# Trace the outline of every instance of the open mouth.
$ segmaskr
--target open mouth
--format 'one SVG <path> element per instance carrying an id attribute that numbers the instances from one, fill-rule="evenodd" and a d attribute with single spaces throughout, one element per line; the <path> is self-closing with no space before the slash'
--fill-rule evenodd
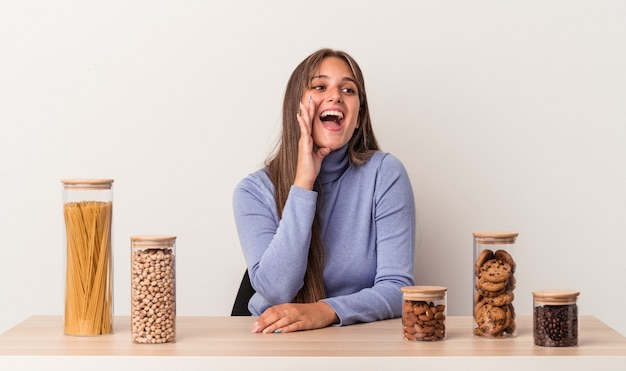
<path id="1" fill-rule="evenodd" d="M 325 111 L 320 114 L 320 120 L 323 122 L 333 122 L 338 125 L 340 124 L 344 117 L 343 113 L 339 111 L 330 110 L 326 111 Z"/>

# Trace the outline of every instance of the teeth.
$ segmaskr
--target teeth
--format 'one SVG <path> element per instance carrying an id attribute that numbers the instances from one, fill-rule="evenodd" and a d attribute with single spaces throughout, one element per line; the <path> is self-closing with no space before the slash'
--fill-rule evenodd
<path id="1" fill-rule="evenodd" d="M 323 118 L 324 118 L 328 116 L 336 116 L 340 118 L 341 119 L 343 119 L 343 113 L 339 111 L 328 110 L 321 113 L 320 117 Z"/>

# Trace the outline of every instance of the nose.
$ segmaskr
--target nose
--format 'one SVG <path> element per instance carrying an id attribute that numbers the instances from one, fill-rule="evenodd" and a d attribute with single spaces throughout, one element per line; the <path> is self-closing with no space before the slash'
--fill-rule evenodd
<path id="1" fill-rule="evenodd" d="M 328 89 L 328 94 L 327 99 L 330 103 L 331 102 L 341 103 L 343 100 L 340 88 L 336 88 L 332 89 Z"/>

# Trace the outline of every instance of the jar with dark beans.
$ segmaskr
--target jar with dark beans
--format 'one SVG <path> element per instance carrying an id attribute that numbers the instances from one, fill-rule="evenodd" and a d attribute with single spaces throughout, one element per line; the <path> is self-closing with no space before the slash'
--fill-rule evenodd
<path id="1" fill-rule="evenodd" d="M 538 306 L 534 308 L 534 339 L 536 345 L 551 347 L 563 347 L 576 346 L 578 343 L 578 330 L 577 307 L 574 303 L 569 305 L 560 305 L 552 306 L 548 305 L 542 306 Z"/>
<path id="2" fill-rule="evenodd" d="M 578 310 L 576 300 L 579 293 L 575 291 L 552 290 L 548 291 L 537 291 L 533 292 L 534 311 L 533 312 L 533 335 L 535 345 L 549 347 L 569 347 L 578 345 Z"/>

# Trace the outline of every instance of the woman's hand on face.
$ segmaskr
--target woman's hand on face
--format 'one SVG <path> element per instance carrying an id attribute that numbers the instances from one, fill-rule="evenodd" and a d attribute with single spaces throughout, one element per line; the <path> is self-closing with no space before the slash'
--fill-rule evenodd
<path id="1" fill-rule="evenodd" d="M 312 134 L 312 125 L 314 118 L 316 107 L 310 96 L 309 96 L 306 104 L 300 103 L 300 112 L 297 117 L 301 133 L 298 149 L 298 159 L 296 176 L 293 184 L 302 188 L 311 190 L 320 170 L 322 161 L 332 150 L 329 148 L 319 148 L 315 145 Z"/>
<path id="2" fill-rule="evenodd" d="M 301 304 L 289 303 L 272 306 L 265 311 L 257 320 L 253 326 L 252 332 L 261 333 L 281 333 L 315 329 L 326 327 L 334 323 L 338 322 L 338 317 L 332 308 L 324 302 Z"/>

